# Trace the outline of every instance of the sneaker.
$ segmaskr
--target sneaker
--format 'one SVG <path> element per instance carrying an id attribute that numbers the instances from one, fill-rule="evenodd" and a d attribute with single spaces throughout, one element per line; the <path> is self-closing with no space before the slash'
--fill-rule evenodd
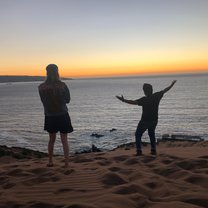
<path id="1" fill-rule="evenodd" d="M 155 149 L 152 149 L 151 152 L 152 155 L 157 155 L 157 153 Z"/>
<path id="2" fill-rule="evenodd" d="M 141 156 L 142 154 L 142 150 L 137 150 L 136 155 L 137 156 Z"/>

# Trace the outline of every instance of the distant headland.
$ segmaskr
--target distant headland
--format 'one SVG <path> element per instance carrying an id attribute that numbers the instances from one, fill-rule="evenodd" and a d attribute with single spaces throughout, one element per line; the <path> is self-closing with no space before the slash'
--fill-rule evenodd
<path id="1" fill-rule="evenodd" d="M 45 80 L 45 76 L 11 76 L 7 75 L 9 76 L 0 76 L 0 83 L 16 82 L 30 82 L 39 81 L 43 81 Z M 71 80 L 71 78 L 62 78 L 62 80 Z"/>

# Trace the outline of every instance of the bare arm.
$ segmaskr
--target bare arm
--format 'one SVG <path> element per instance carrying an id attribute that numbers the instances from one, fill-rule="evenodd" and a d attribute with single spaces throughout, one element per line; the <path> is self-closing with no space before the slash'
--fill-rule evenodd
<path id="1" fill-rule="evenodd" d="M 136 100 L 128 100 L 123 97 L 123 95 L 119 96 L 116 96 L 116 98 L 123 102 L 128 103 L 126 104 L 138 105 L 138 101 Z"/>
<path id="2" fill-rule="evenodd" d="M 171 85 L 164 89 L 163 92 L 165 93 L 171 89 L 174 85 L 176 82 L 176 80 L 172 81 Z"/>

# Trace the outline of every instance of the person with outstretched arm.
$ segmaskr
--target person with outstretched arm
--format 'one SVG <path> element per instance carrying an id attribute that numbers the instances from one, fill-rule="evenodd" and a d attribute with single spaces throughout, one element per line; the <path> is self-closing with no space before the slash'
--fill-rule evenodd
<path id="1" fill-rule="evenodd" d="M 135 134 L 136 144 L 136 155 L 140 156 L 141 154 L 142 156 L 142 150 L 141 139 L 143 134 L 147 129 L 150 140 L 151 146 L 151 152 L 152 156 L 157 154 L 156 147 L 155 131 L 158 121 L 158 113 L 159 105 L 160 101 L 165 93 L 169 91 L 174 85 L 177 81 L 175 79 L 168 87 L 161 91 L 153 93 L 153 89 L 151 84 L 144 83 L 143 88 L 143 89 L 145 96 L 140 98 L 141 99 L 133 100 L 129 100 L 124 98 L 123 95 L 115 97 L 119 99 L 119 100 L 125 103 L 135 105 L 142 106 L 142 114 L 141 119 L 138 124 Z"/>

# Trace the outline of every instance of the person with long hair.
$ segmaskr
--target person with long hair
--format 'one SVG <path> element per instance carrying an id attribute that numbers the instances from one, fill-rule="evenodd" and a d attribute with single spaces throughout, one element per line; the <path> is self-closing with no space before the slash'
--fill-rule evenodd
<path id="1" fill-rule="evenodd" d="M 66 84 L 60 80 L 58 69 L 57 65 L 53 64 L 49 64 L 46 68 L 47 74 L 46 81 L 40 84 L 38 88 L 40 97 L 43 104 L 45 117 L 44 128 L 49 134 L 48 151 L 49 161 L 47 165 L 49 167 L 53 167 L 53 156 L 54 146 L 56 138 L 57 133 L 60 132 L 61 141 L 63 146 L 63 150 L 65 159 L 65 163 L 64 167 L 67 168 L 69 163 L 69 147 L 67 138 L 68 134 L 72 132 L 73 130 L 70 117 L 68 113 L 68 109 L 66 104 L 70 102 L 70 92 Z"/>

